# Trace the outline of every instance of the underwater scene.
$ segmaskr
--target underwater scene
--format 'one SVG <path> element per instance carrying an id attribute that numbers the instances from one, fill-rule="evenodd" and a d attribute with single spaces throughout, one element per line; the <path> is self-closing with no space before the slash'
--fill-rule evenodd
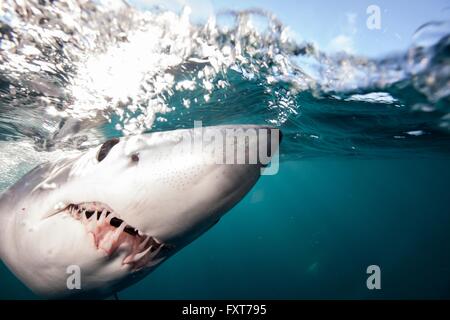
<path id="1" fill-rule="evenodd" d="M 86 286 L 95 298 L 148 299 L 450 299 L 450 4 L 446 1 L 325 1 L 189 1 L 103 0 L 0 0 L 0 192 L 0 299 L 40 299 L 69 296 L 57 294 L 60 282 L 73 274 L 64 268 L 69 260 L 84 259 L 80 283 L 83 288 L 83 270 L 91 267 Z M 176 169 L 166 160 L 165 145 L 173 142 L 173 130 L 193 129 L 199 120 L 204 128 L 219 126 L 273 128 L 281 131 L 276 172 L 256 178 L 248 170 L 226 169 L 215 181 L 203 166 L 191 180 L 191 171 Z M 120 243 L 99 259 L 84 241 L 73 240 L 82 230 L 79 220 L 71 232 L 68 221 L 93 217 L 100 229 L 93 231 L 97 247 L 115 234 Z M 137 275 L 123 285 L 124 271 L 113 270 L 121 248 L 128 244 L 134 251 L 130 256 Z M 161 139 L 150 150 L 126 151 L 134 139 L 141 136 Z M 129 162 L 147 166 L 132 176 L 123 173 L 122 149 Z M 152 221 L 142 220 L 148 211 Z M 205 220 L 191 211 L 203 212 Z M 168 230 L 179 230 L 171 238 Z M 145 203 L 145 212 L 136 208 Z"/>

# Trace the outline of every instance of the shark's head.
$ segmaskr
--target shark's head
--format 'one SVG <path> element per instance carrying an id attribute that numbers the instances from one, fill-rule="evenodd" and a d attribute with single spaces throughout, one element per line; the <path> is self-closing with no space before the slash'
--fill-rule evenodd
<path id="1" fill-rule="evenodd" d="M 239 201 L 257 181 L 266 162 L 261 156 L 274 151 L 278 144 L 279 130 L 253 126 L 222 126 L 151 133 L 138 136 L 112 139 L 80 155 L 41 165 L 30 172 L 0 197 L 0 255 L 14 273 L 35 292 L 47 296 L 65 297 L 75 295 L 105 297 L 139 280 L 161 262 L 214 225 L 222 215 Z M 237 138 L 230 138 L 233 132 L 237 133 Z"/>

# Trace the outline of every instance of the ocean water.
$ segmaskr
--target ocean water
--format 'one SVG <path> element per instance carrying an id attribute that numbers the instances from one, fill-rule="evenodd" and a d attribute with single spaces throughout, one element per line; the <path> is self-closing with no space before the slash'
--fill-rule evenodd
<path id="1" fill-rule="evenodd" d="M 36 164 L 95 146 L 110 137 L 162 130 L 192 127 L 194 120 L 201 120 L 204 125 L 239 123 L 270 124 L 284 130 L 279 174 L 263 176 L 251 192 L 212 229 L 164 263 L 142 281 L 118 294 L 121 299 L 221 299 L 400 298 L 450 298 L 450 168 L 450 31 L 449 22 L 437 20 L 419 28 L 406 52 L 374 59 L 344 54 L 328 54 L 317 49 L 311 42 L 297 43 L 290 38 L 284 25 L 269 13 L 259 10 L 222 12 L 203 25 L 190 22 L 188 8 L 179 13 L 157 9 L 143 13 L 125 5 L 115 7 L 66 1 L 52 5 L 37 1 L 25 1 L 21 4 L 6 0 L 0 6 L 0 189 L 4 190 Z M 0 267 L 0 299 L 38 298 L 14 277 L 2 263 Z M 368 265 L 378 265 L 381 270 L 381 290 L 367 290 Z"/>

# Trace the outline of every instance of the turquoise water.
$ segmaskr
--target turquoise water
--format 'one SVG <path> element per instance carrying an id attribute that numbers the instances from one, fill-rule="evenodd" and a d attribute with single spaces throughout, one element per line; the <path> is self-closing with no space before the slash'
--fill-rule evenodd
<path id="1" fill-rule="evenodd" d="M 252 191 L 212 229 L 163 264 L 154 272 L 137 284 L 119 293 L 119 299 L 242 299 L 353 298 L 448 298 L 450 287 L 450 256 L 448 196 L 450 173 L 447 159 L 438 158 L 423 160 L 319 160 L 282 163 L 279 175 L 263 177 Z M 2 266 L 0 298 L 36 298 Z M 381 267 L 382 290 L 370 292 L 366 287 L 366 267 L 375 263 Z"/>
<path id="2" fill-rule="evenodd" d="M 202 120 L 204 125 L 235 123 L 271 124 L 284 131 L 279 174 L 262 177 L 253 190 L 212 229 L 170 259 L 139 283 L 119 293 L 120 299 L 333 298 L 450 298 L 450 199 L 449 70 L 449 29 L 447 23 L 436 23 L 419 30 L 408 51 L 394 56 L 371 59 L 346 55 L 328 55 L 309 44 L 284 40 L 282 23 L 258 11 L 229 13 L 227 17 L 235 21 L 235 27 L 199 26 L 185 21 L 182 14 L 155 12 L 145 17 L 129 8 L 105 13 L 75 6 L 70 10 L 61 7 L 62 16 L 71 14 L 81 28 L 71 30 L 52 7 L 39 7 L 35 17 L 18 17 L 11 11 L 0 19 L 3 25 L 0 52 L 3 63 L 0 68 L 0 190 L 4 190 L 36 164 L 61 155 L 94 146 L 111 136 L 192 127 L 194 120 Z M 37 298 L 1 264 L 0 273 L 0 299 Z M 374 264 L 381 267 L 381 290 L 368 290 L 366 268 Z M 72 38 L 52 34 L 40 23 L 42 15 L 63 28 Z M 245 23 L 255 17 L 266 22 L 269 31 L 254 29 Z M 43 38 L 22 35 L 37 27 Z M 3 4 L 6 13 L 14 6 L 10 0 Z M 26 46 L 39 49 L 39 53 L 23 50 Z M 79 22 L 78 9 L 88 17 Z M 149 40 L 162 29 L 161 39 Z M 117 68 L 125 62 L 126 68 Z"/>

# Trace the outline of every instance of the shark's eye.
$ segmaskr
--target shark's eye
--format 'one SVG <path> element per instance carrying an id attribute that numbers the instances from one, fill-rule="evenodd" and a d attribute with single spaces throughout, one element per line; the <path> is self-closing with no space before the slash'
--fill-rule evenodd
<path id="1" fill-rule="evenodd" d="M 120 141 L 119 138 L 113 138 L 107 141 L 103 144 L 98 152 L 97 156 L 97 160 L 100 162 L 104 159 L 105 159 L 108 154 L 113 147 Z"/>

